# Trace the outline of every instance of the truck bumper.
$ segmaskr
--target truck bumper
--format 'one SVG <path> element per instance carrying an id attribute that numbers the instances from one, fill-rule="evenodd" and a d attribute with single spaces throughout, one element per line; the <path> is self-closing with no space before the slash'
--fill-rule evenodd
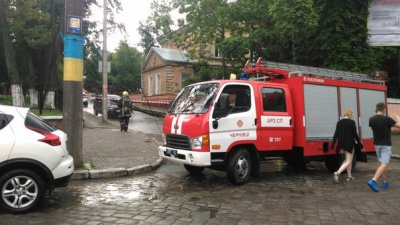
<path id="1" fill-rule="evenodd" d="M 210 152 L 198 152 L 194 151 L 182 150 L 172 148 L 168 148 L 160 145 L 158 149 L 160 157 L 177 163 L 190 165 L 194 166 L 203 167 L 211 166 L 211 156 Z"/>

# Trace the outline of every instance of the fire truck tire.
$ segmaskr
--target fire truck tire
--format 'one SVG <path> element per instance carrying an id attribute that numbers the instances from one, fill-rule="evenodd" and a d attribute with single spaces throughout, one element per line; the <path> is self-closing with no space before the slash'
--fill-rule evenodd
<path id="1" fill-rule="evenodd" d="M 325 158 L 325 165 L 328 170 L 333 173 L 334 172 L 335 172 L 338 170 L 340 166 L 343 162 L 345 158 L 343 154 L 335 154 L 337 155 L 332 155 Z M 352 170 L 354 170 L 356 166 L 357 162 L 356 158 L 354 155 L 352 162 Z"/>
<path id="2" fill-rule="evenodd" d="M 284 154 L 283 156 L 283 160 L 287 165 L 292 166 L 304 166 L 305 164 L 304 160 L 301 158 L 296 158 L 296 157 L 292 155 Z"/>
<path id="3" fill-rule="evenodd" d="M 244 184 L 249 180 L 251 174 L 252 164 L 251 158 L 249 152 L 245 149 L 237 149 L 231 154 L 228 160 L 227 165 L 226 171 L 228 179 L 231 183 L 239 185 Z"/>
<path id="4" fill-rule="evenodd" d="M 185 164 L 184 165 L 185 169 L 191 174 L 198 174 L 202 172 L 203 170 L 204 172 L 205 167 L 198 167 Z"/>
<path id="5" fill-rule="evenodd" d="M 333 173 L 334 172 L 336 172 L 339 168 L 341 164 L 342 160 L 340 155 L 338 154 L 334 154 L 336 155 L 331 155 L 326 157 L 325 160 L 325 165 L 328 170 Z"/>

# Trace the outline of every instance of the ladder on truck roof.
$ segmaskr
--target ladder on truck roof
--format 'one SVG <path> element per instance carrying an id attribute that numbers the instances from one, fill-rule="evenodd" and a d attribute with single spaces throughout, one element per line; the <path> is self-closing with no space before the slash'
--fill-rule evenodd
<path id="1" fill-rule="evenodd" d="M 383 85 L 385 81 L 372 79 L 366 74 L 337 70 L 307 66 L 292 64 L 276 62 L 262 60 L 260 56 L 256 63 L 251 62 L 248 60 L 244 67 L 243 72 L 253 74 L 257 74 L 257 77 L 252 79 L 259 80 L 266 80 L 264 79 L 270 80 L 286 78 L 290 78 L 292 76 L 309 76 L 336 79 L 349 80 L 353 81 L 375 83 Z M 261 75 L 261 77 L 258 76 Z"/>

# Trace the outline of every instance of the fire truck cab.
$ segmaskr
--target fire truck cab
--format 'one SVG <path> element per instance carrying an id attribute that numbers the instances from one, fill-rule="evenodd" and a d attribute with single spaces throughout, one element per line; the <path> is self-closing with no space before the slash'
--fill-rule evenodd
<path id="1" fill-rule="evenodd" d="M 337 121 L 341 118 L 342 111 L 347 107 L 352 108 L 360 137 L 367 152 L 374 152 L 372 132 L 368 125 L 369 117 L 375 114 L 375 106 L 377 102 L 386 102 L 386 87 L 383 81 L 372 80 L 365 74 L 265 61 L 260 58 L 256 63 L 247 62 L 243 71 L 252 77 L 248 80 L 215 80 L 193 84 L 184 88 L 175 99 L 164 119 L 163 130 L 163 143 L 158 149 L 161 157 L 182 164 L 191 173 L 200 173 L 206 168 L 225 170 L 230 182 L 234 184 L 245 184 L 251 176 L 258 176 L 260 169 L 260 161 L 268 157 L 282 157 L 287 164 L 302 164 L 312 161 L 324 161 L 328 171 L 337 171 L 342 159 L 335 149 L 330 148 Z"/>

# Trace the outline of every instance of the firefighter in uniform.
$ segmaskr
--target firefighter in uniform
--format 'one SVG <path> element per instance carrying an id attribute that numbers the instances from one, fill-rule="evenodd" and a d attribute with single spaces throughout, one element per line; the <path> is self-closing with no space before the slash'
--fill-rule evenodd
<path id="1" fill-rule="evenodd" d="M 124 131 L 126 132 L 128 130 L 129 120 L 132 115 L 132 103 L 130 99 L 127 91 L 124 91 L 121 98 L 118 103 L 118 106 L 120 110 L 119 120 L 120 124 L 120 131 Z"/>

